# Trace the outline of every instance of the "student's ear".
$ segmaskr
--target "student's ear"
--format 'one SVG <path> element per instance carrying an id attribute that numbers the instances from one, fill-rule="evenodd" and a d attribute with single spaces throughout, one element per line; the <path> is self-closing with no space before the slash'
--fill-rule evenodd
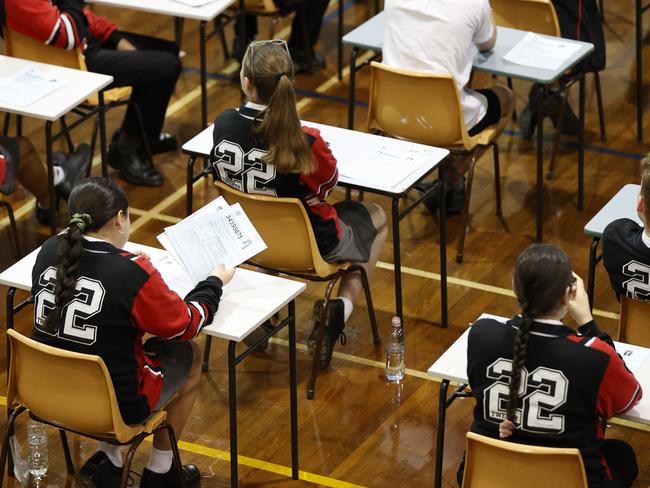
<path id="1" fill-rule="evenodd" d="M 119 234 L 123 234 L 128 231 L 129 225 L 129 217 L 124 211 L 120 210 L 114 217 L 114 225 L 116 230 Z"/>
<path id="2" fill-rule="evenodd" d="M 637 199 L 637 206 L 636 210 L 639 217 L 644 224 L 646 226 L 647 226 L 646 217 L 646 204 L 644 196 L 640 193 Z"/>

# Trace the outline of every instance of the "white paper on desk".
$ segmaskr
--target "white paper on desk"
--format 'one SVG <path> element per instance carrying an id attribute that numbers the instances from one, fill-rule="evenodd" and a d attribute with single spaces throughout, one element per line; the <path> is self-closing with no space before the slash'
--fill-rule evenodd
<path id="1" fill-rule="evenodd" d="M 628 369 L 633 373 L 643 364 L 650 353 L 649 349 L 630 344 L 626 344 L 614 341 L 614 342 L 617 353 L 623 358 Z"/>
<path id="2" fill-rule="evenodd" d="M 378 147 L 366 152 L 358 158 L 338 165 L 341 174 L 349 178 L 362 182 L 367 185 L 388 188 L 397 187 L 402 181 L 424 165 L 430 164 L 431 160 L 436 160 L 435 149 L 426 147 L 409 147 L 403 144 L 398 145 L 387 142 Z"/>
<path id="3" fill-rule="evenodd" d="M 208 4 L 213 3 L 218 0 L 171 0 L 177 3 L 182 4 L 190 7 L 194 7 L 196 8 L 201 7 Z"/>
<path id="4" fill-rule="evenodd" d="M 160 241 L 180 263 L 195 284 L 201 281 L 217 264 L 222 264 L 227 268 L 235 267 L 265 249 L 266 245 L 247 218 L 239 205 L 211 211 L 192 216 L 171 227 L 165 228 L 165 234 L 167 238 Z"/>
<path id="5" fill-rule="evenodd" d="M 502 59 L 515 64 L 549 70 L 556 70 L 580 49 L 580 44 L 560 38 L 550 38 L 541 36 L 532 32 L 528 32 Z"/>
<path id="6" fill-rule="evenodd" d="M 17 106 L 28 106 L 66 85 L 70 83 L 70 79 L 62 77 L 60 73 L 54 76 L 44 70 L 34 67 L 25 67 L 20 70 L 7 77 L 0 80 L 0 100 L 4 102 Z"/>
<path id="7" fill-rule="evenodd" d="M 182 299 L 194 288 L 194 284 L 183 268 L 179 264 L 171 255 L 165 255 L 151 260 L 152 265 L 160 272 L 163 279 L 169 288 L 178 294 Z"/>

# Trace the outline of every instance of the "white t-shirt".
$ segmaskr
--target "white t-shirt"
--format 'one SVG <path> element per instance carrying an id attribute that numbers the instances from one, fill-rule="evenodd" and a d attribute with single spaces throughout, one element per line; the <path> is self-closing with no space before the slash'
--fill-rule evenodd
<path id="1" fill-rule="evenodd" d="M 465 123 L 468 130 L 478 123 L 486 114 L 487 100 L 483 95 L 466 87 L 470 77 L 474 57 L 477 51 L 476 44 L 489 41 L 493 35 L 492 16 L 489 0 L 385 0 L 385 31 L 383 49 L 383 63 L 391 66 L 415 70 L 452 74 L 459 90 L 464 112 Z"/>

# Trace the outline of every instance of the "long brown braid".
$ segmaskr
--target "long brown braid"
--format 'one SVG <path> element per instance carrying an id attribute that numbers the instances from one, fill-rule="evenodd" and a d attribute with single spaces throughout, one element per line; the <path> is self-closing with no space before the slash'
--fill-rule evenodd
<path id="1" fill-rule="evenodd" d="M 128 201 L 123 189 L 110 179 L 101 177 L 91 177 L 84 180 L 73 189 L 70 195 L 68 204 L 71 217 L 68 228 L 62 235 L 57 266 L 55 288 L 54 287 L 55 306 L 48 314 L 42 327 L 46 332 L 55 333 L 59 330 L 62 310 L 74 299 L 79 265 L 83 250 L 82 237 L 84 233 L 100 229 L 113 217 L 120 211 L 128 213 Z"/>
<path id="2" fill-rule="evenodd" d="M 513 280 L 514 289 L 522 314 L 523 320 L 519 327 L 513 342 L 512 365 L 512 371 L 510 376 L 506 418 L 516 424 L 517 420 L 516 415 L 519 402 L 519 390 L 521 386 L 521 380 L 522 370 L 525 365 L 530 333 L 535 318 L 552 312 L 557 309 L 567 288 L 573 282 L 572 269 L 568 256 L 558 247 L 548 244 L 533 244 L 524 250 L 517 259 L 515 266 Z"/>

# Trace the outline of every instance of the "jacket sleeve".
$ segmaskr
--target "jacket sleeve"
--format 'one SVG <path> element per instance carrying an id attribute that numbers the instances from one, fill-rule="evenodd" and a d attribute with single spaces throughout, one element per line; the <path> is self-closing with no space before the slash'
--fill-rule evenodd
<path id="1" fill-rule="evenodd" d="M 47 0 L 5 0 L 6 22 L 8 27 L 20 33 L 33 38 L 45 44 L 69 50 L 84 46 L 88 23 L 87 19 L 84 13 L 84 2 L 80 0 L 60 0 L 54 3 Z"/>
<path id="2" fill-rule="evenodd" d="M 86 7 L 84 8 L 84 12 L 88 20 L 88 29 L 92 36 L 98 40 L 102 44 L 106 44 L 114 33 L 118 30 L 116 24 L 101 16 L 99 16 Z"/>
<path id="3" fill-rule="evenodd" d="M 338 175 L 337 162 L 328 145 L 323 139 L 317 129 L 308 127 L 303 127 L 303 131 L 314 139 L 311 150 L 315 163 L 315 169 L 311 174 L 301 175 L 300 181 L 309 188 L 311 194 L 307 197 L 316 196 L 323 202 L 329 194 L 336 186 L 338 179 Z"/>
<path id="4" fill-rule="evenodd" d="M 135 260 L 150 276 L 136 295 L 131 313 L 131 321 L 134 326 L 145 332 L 161 337 L 171 339 L 188 340 L 197 336 L 203 327 L 211 323 L 217 310 L 222 292 L 222 282 L 218 278 L 211 276 L 199 283 L 183 300 L 174 291 L 170 290 L 160 274 L 146 257 L 140 257 Z"/>
<path id="5" fill-rule="evenodd" d="M 627 368 L 623 360 L 612 346 L 595 337 L 586 343 L 586 346 L 603 352 L 609 356 L 609 361 L 599 387 L 596 406 L 596 414 L 604 418 L 609 418 L 613 416 L 627 412 L 639 402 L 642 396 L 642 390 L 640 385 L 632 373 Z"/>

